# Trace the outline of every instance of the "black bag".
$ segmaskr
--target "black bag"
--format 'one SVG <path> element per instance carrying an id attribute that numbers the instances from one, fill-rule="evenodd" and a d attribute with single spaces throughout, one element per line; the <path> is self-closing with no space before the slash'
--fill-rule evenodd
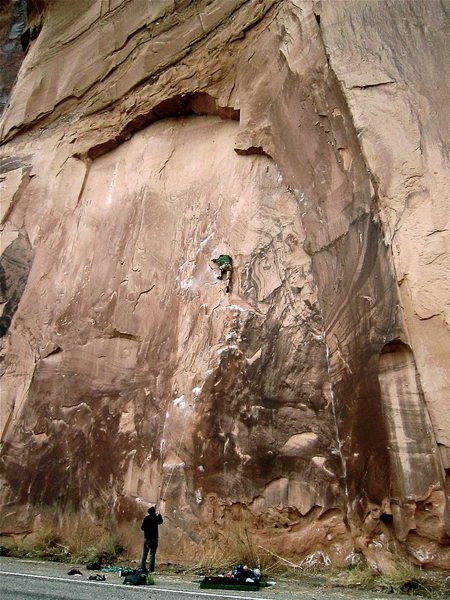
<path id="1" fill-rule="evenodd" d="M 141 570 L 137 570 L 131 574 L 126 575 L 126 576 L 123 583 L 125 584 L 132 585 L 146 585 L 147 583 L 147 575 L 143 574 Z"/>

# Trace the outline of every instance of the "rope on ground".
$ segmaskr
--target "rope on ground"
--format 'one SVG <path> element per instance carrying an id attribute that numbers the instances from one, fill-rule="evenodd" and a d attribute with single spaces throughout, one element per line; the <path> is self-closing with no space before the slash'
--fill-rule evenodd
<path id="1" fill-rule="evenodd" d="M 301 568 L 301 565 L 294 563 L 282 557 L 267 549 L 260 545 L 258 545 L 258 547 L 272 555 L 294 568 Z"/>

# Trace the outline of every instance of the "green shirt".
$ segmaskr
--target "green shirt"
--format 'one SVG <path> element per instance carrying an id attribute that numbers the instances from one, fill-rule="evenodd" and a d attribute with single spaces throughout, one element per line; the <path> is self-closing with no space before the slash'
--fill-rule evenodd
<path id="1" fill-rule="evenodd" d="M 232 258 L 228 255 L 220 255 L 218 258 L 212 259 L 212 262 L 215 262 L 218 266 L 231 265 L 232 262 Z"/>

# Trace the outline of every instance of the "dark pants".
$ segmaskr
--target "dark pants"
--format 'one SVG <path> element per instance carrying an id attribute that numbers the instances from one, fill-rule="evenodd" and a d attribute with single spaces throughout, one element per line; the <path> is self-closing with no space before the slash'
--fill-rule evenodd
<path id="1" fill-rule="evenodd" d="M 146 563 L 148 554 L 150 551 L 150 556 L 149 571 L 154 573 L 155 567 L 155 562 L 156 552 L 158 545 L 158 539 L 144 539 L 143 553 L 141 563 L 141 569 L 146 569 Z"/>

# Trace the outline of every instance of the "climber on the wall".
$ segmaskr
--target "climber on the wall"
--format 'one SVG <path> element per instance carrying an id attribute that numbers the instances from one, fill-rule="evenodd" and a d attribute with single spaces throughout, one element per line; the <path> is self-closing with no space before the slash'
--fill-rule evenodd
<path id="1" fill-rule="evenodd" d="M 212 262 L 216 263 L 219 268 L 220 272 L 217 276 L 217 279 L 221 280 L 223 278 L 223 274 L 226 273 L 226 280 L 227 284 L 226 289 L 226 293 L 230 292 L 231 279 L 233 267 L 232 266 L 232 258 L 228 255 L 220 255 L 218 258 L 212 259 Z"/>

